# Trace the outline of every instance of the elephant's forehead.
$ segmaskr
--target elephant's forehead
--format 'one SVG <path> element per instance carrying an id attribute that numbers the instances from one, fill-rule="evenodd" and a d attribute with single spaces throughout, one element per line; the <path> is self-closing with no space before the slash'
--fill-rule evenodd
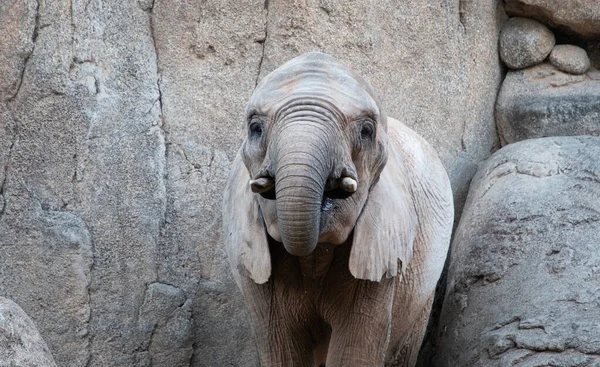
<path id="1" fill-rule="evenodd" d="M 283 65 L 264 78 L 255 91 L 249 103 L 249 108 L 257 109 L 264 113 L 268 114 L 278 110 L 292 99 L 319 99 L 324 100 L 335 106 L 346 116 L 352 116 L 366 112 L 378 114 L 379 110 L 375 96 L 368 84 L 344 65 L 332 57 L 319 53 L 311 53 L 296 58 Z"/>

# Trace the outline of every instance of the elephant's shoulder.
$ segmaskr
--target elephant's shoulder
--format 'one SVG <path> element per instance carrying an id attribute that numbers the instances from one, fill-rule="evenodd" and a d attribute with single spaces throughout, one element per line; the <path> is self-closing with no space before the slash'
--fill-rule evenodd
<path id="1" fill-rule="evenodd" d="M 420 203 L 428 203 L 440 222 L 451 223 L 453 216 L 453 204 L 451 187 L 447 172 L 438 155 L 427 141 L 414 131 L 397 120 L 388 117 L 388 132 L 390 143 L 394 147 L 389 151 L 393 152 L 388 158 L 388 162 L 404 172 L 407 183 L 413 196 L 422 197 Z M 420 210 L 426 210 L 423 206 Z"/>
<path id="2" fill-rule="evenodd" d="M 437 153 L 426 140 L 414 131 L 399 121 L 388 117 L 388 133 L 391 143 L 400 155 L 401 160 L 412 169 L 439 168 L 444 168 Z"/>

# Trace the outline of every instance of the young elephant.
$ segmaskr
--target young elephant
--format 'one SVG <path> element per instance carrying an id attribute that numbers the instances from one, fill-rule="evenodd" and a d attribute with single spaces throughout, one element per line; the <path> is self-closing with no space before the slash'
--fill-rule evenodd
<path id="1" fill-rule="evenodd" d="M 252 95 L 246 113 L 248 135 L 234 162 L 225 194 L 223 215 L 224 239 L 234 276 L 246 300 L 262 366 L 414 366 L 426 327 L 435 289 L 447 254 L 453 219 L 452 195 L 447 174 L 434 150 L 417 134 L 396 120 L 386 117 L 372 88 L 362 79 L 334 58 L 321 53 L 310 53 L 291 60 L 264 78 Z"/>

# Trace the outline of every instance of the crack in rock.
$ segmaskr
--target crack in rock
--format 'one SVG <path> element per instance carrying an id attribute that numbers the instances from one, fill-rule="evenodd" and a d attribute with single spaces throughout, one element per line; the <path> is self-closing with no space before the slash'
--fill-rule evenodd
<path id="1" fill-rule="evenodd" d="M 265 21 L 264 26 L 264 38 L 262 42 L 258 41 L 257 42 L 262 44 L 262 48 L 261 57 L 258 65 L 258 69 L 255 81 L 255 88 L 257 87 L 261 73 L 263 63 L 265 56 L 265 52 L 267 41 L 269 36 L 268 33 L 269 11 L 269 0 L 265 0 L 264 4 L 264 8 L 266 11 Z"/>
<path id="2" fill-rule="evenodd" d="M 162 211 L 157 236 L 157 247 L 160 242 L 160 238 L 165 226 L 167 213 L 167 189 L 168 171 L 167 167 L 168 161 L 168 138 L 163 111 L 163 96 L 161 84 L 162 77 L 160 72 L 159 57 L 159 53 L 156 38 L 156 34 L 154 20 L 155 15 L 154 12 L 155 1 L 153 0 L 147 7 L 149 19 L 150 33 L 154 47 L 156 72 L 157 77 L 156 82 L 156 87 L 158 94 L 157 99 L 153 102 L 149 112 L 153 109 L 158 101 L 159 113 L 158 117 L 159 119 L 158 130 L 160 135 L 163 152 L 162 173 L 162 180 L 163 180 L 161 189 L 165 199 L 162 207 Z M 158 268 L 155 272 L 158 273 Z"/>
<path id="3" fill-rule="evenodd" d="M 34 53 L 39 30 L 40 28 L 39 24 L 40 20 L 40 2 L 43 0 L 38 0 L 36 9 L 35 22 L 33 33 L 31 38 L 32 42 L 32 47 L 31 51 L 25 56 L 22 69 L 20 75 L 19 81 L 17 85 L 17 88 L 15 92 L 12 96 L 8 98 L 9 103 L 10 102 L 14 101 L 17 97 L 21 89 L 30 58 Z"/>
<path id="4" fill-rule="evenodd" d="M 0 220 L 1 220 L 5 212 L 7 204 L 6 196 L 5 195 L 6 185 L 8 182 L 8 177 L 14 148 L 18 140 L 18 135 L 15 131 L 15 135 L 10 145 L 6 163 L 4 169 L 4 174 L 3 179 L 1 184 L 0 182 L 0 197 L 2 197 L 2 206 L 0 209 Z"/>
<path id="5" fill-rule="evenodd" d="M 466 32 L 466 12 L 467 12 L 465 8 L 466 6 L 466 1 L 469 1 L 467 0 L 460 0 L 459 3 L 459 8 L 458 12 L 459 16 L 459 22 L 462 28 L 463 32 L 467 33 Z"/>

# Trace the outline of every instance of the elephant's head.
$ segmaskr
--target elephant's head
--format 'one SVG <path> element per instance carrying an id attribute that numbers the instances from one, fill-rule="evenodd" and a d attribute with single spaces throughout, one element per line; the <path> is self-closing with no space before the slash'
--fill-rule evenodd
<path id="1" fill-rule="evenodd" d="M 289 61 L 264 78 L 253 93 L 246 111 L 247 136 L 240 151 L 247 173 L 232 177 L 227 192 L 238 190 L 226 197 L 226 213 L 231 213 L 246 234 L 241 238 L 236 237 L 238 228 L 225 229 L 232 243 L 238 241 L 248 245 L 240 254 L 241 261 L 256 282 L 266 282 L 270 273 L 270 263 L 264 230 L 275 240 L 281 243 L 291 255 L 308 256 L 319 243 L 343 244 L 354 233 L 355 243 L 361 216 L 367 218 L 360 236 L 362 242 L 377 242 L 379 235 L 392 233 L 396 230 L 380 222 L 380 205 L 388 199 L 393 200 L 394 193 L 374 199 L 372 193 L 388 160 L 387 119 L 374 92 L 367 82 L 333 57 L 320 53 L 309 53 Z M 362 270 L 350 264 L 353 275 L 375 280 L 385 271 L 396 267 L 397 258 L 383 252 L 390 252 L 387 247 L 378 250 L 376 244 L 364 255 L 372 258 L 370 266 L 366 260 Z M 369 233 L 364 228 L 378 228 L 380 233 Z M 368 211 L 366 202 L 374 202 Z M 406 202 L 397 208 L 407 207 Z"/>
<path id="2" fill-rule="evenodd" d="M 290 254 L 300 256 L 309 255 L 320 241 L 339 245 L 347 240 L 367 199 L 369 190 L 379 177 L 387 158 L 386 118 L 370 86 L 337 60 L 323 53 L 309 53 L 285 64 L 270 74 L 259 84 L 251 98 L 246 111 L 247 136 L 242 149 L 243 161 L 251 176 L 250 186 L 257 195 L 266 228 L 272 238 L 282 243 Z"/>

